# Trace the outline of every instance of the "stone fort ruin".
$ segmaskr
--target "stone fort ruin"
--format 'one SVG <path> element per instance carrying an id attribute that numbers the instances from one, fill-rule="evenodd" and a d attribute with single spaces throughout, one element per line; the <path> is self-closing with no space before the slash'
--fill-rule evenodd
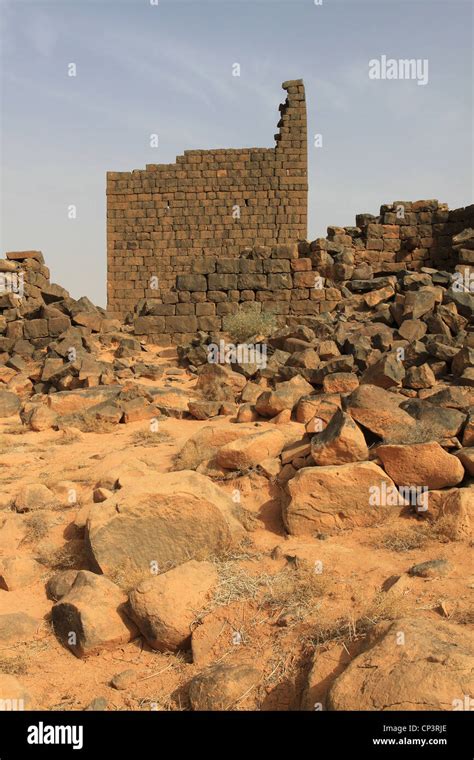
<path id="1" fill-rule="evenodd" d="M 307 146 L 305 90 L 302 80 L 283 82 L 282 88 L 287 92 L 286 102 L 281 107 L 275 148 L 191 150 L 178 157 L 175 164 L 150 164 L 143 170 L 107 173 L 108 309 L 120 316 L 133 309 L 139 299 L 164 295 L 174 287 L 176 276 L 190 272 L 192 263 L 209 255 L 218 259 L 238 256 L 243 248 L 254 245 L 256 240 L 267 246 L 306 238 L 307 228 Z M 180 331 L 179 319 L 168 323 Z M 152 277 L 158 277 L 158 291 L 151 286 L 157 283 Z"/>
<path id="2" fill-rule="evenodd" d="M 357 214 L 355 226 L 329 227 L 327 237 L 307 242 L 307 134 L 305 93 L 302 79 L 282 83 L 287 96 L 280 112 L 275 148 L 187 150 L 172 165 L 147 165 L 145 170 L 107 173 L 108 311 L 121 318 L 135 310 L 134 325 L 136 335 L 145 335 L 154 341 L 188 341 L 199 329 L 213 333 L 222 331 L 224 317 L 246 307 L 273 313 L 280 324 L 310 323 L 317 315 L 338 310 L 344 297 L 358 290 L 357 282 L 380 275 L 393 279 L 379 283 L 392 287 L 402 272 L 431 266 L 452 271 L 473 262 L 463 260 L 452 246 L 452 236 L 474 224 L 474 206 L 452 210 L 436 200 L 399 201 L 381 206 L 379 215 Z"/>

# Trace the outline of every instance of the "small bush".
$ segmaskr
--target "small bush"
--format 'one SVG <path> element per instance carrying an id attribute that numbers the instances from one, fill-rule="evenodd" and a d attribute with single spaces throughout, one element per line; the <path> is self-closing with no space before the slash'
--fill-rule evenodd
<path id="1" fill-rule="evenodd" d="M 223 320 L 223 330 L 234 340 L 239 343 L 245 341 L 254 336 L 268 336 L 275 330 L 276 324 L 275 315 L 268 312 L 258 312 L 255 308 L 244 310 L 240 309 L 236 314 L 230 315 L 226 315 Z"/>
<path id="2" fill-rule="evenodd" d="M 417 526 L 413 528 L 396 530 L 385 535 L 382 540 L 382 546 L 386 549 L 396 552 L 407 552 L 416 549 L 423 548 L 427 543 L 429 539 L 428 530 L 426 526 Z"/>

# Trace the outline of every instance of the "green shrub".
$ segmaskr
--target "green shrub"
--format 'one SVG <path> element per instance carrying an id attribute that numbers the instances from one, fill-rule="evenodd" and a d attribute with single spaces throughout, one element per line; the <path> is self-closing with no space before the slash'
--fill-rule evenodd
<path id="1" fill-rule="evenodd" d="M 259 312 L 254 308 L 244 310 L 240 309 L 237 313 L 230 315 L 226 315 L 223 320 L 223 328 L 233 340 L 239 343 L 244 342 L 254 336 L 269 336 L 275 330 L 276 324 L 275 315 L 268 312 Z"/>

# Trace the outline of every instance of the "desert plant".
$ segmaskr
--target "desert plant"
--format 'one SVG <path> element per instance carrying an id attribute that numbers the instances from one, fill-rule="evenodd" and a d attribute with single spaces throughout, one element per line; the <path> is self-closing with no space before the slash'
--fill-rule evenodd
<path id="1" fill-rule="evenodd" d="M 223 320 L 223 329 L 232 339 L 238 342 L 243 342 L 254 336 L 269 336 L 274 330 L 276 325 L 275 316 L 273 313 L 257 311 L 256 307 L 245 309 L 240 309 L 234 314 L 226 315 Z"/>

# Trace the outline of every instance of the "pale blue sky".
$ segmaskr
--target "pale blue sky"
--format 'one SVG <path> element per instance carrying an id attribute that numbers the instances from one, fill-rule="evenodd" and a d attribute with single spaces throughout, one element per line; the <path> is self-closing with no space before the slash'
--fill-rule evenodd
<path id="1" fill-rule="evenodd" d="M 306 84 L 309 142 L 309 240 L 324 234 L 328 224 L 351 225 L 357 212 L 377 213 L 381 203 L 399 199 L 438 198 L 455 208 L 473 202 L 472 118 L 472 2 L 425 0 L 379 0 L 372 2 L 326 0 L 318 7 L 313 0 L 160 0 L 156 7 L 147 0 L 60 0 L 56 2 L 0 0 L 2 125 L 0 250 L 42 249 L 55 281 L 67 287 L 75 297 L 85 294 L 105 306 L 106 255 L 105 236 L 105 172 L 143 168 L 146 163 L 169 163 L 186 149 L 219 147 L 274 146 L 279 103 L 283 101 L 282 80 L 302 77 Z M 424 87 L 412 81 L 373 81 L 368 78 L 368 61 L 381 56 L 429 60 L 429 83 Z M 150 133 L 159 133 L 160 148 L 149 148 Z M 77 205 L 77 220 L 67 219 L 68 204 Z M 313 148 L 313 134 L 323 134 L 323 148 Z M 67 65 L 74 61 L 78 77 L 67 77 Z M 241 64 L 241 78 L 232 77 L 232 63 Z"/>

